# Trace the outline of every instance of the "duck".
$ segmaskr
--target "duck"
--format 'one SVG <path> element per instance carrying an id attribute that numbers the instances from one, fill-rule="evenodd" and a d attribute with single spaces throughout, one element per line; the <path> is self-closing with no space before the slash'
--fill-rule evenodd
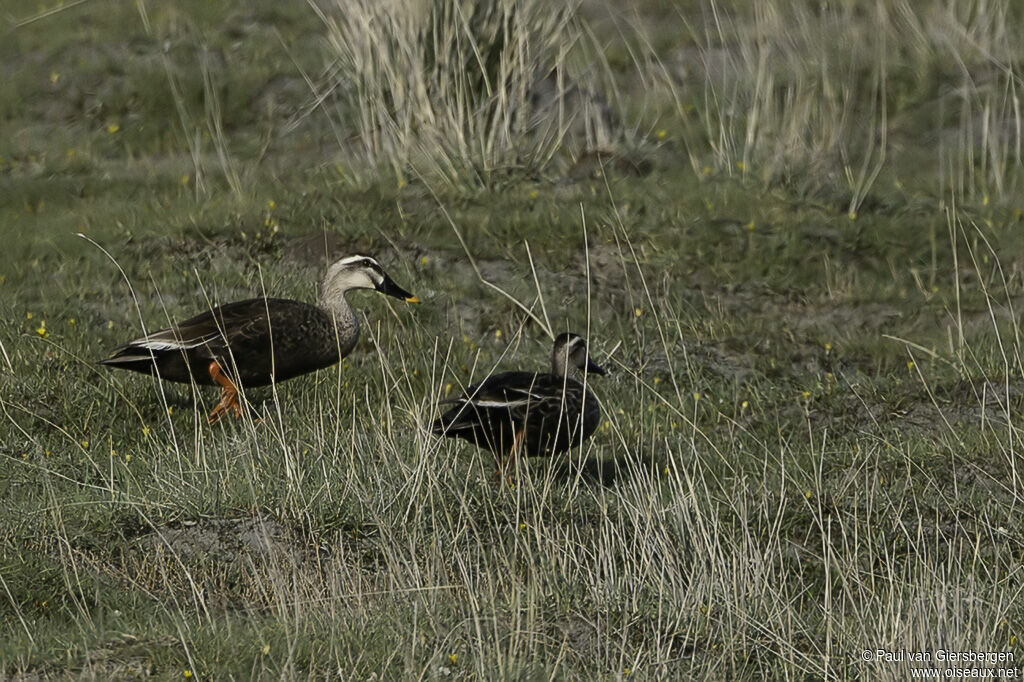
<path id="1" fill-rule="evenodd" d="M 430 432 L 439 437 L 464 439 L 495 454 L 498 459 L 499 474 L 503 468 L 502 456 L 512 461 L 518 456 L 552 456 L 579 446 L 593 434 L 600 422 L 600 411 L 597 400 L 587 387 L 569 373 L 605 375 L 607 371 L 590 359 L 585 338 L 567 331 L 557 336 L 553 344 L 550 373 L 512 371 L 495 374 L 470 387 L 460 396 L 447 402 L 456 403 L 433 422 Z"/>
<path id="2" fill-rule="evenodd" d="M 412 303 L 419 303 L 418 298 L 396 284 L 374 258 L 356 255 L 338 260 L 329 267 L 323 280 L 318 305 L 290 299 L 257 297 L 218 306 L 171 327 L 153 332 L 122 345 L 99 364 L 110 367 L 148 374 L 173 382 L 218 386 L 222 389 L 220 400 L 207 418 L 213 425 L 229 412 L 240 417 L 239 386 L 257 387 L 283 381 L 333 365 L 352 351 L 359 337 L 359 320 L 345 297 L 351 290 L 370 289 Z"/>

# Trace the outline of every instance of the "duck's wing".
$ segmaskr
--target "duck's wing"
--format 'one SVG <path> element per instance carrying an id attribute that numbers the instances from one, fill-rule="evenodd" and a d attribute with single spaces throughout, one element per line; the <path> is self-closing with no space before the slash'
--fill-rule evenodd
<path id="1" fill-rule="evenodd" d="M 190 318 L 175 326 L 159 330 L 134 340 L 117 349 L 112 357 L 103 362 L 107 364 L 121 364 L 149 359 L 156 355 L 168 352 L 188 352 L 202 358 L 214 359 L 225 354 L 228 349 L 260 342 L 269 337 L 268 306 L 279 306 L 284 301 L 258 298 L 227 304 Z"/>
<path id="2" fill-rule="evenodd" d="M 498 417 L 514 422 L 523 422 L 530 412 L 549 412 L 555 415 L 562 410 L 565 401 L 563 377 L 525 372 L 508 372 L 492 376 L 480 383 L 469 387 L 464 394 L 450 401 L 456 404 L 434 422 L 432 429 L 435 434 L 449 434 L 473 430 L 475 426 Z"/>

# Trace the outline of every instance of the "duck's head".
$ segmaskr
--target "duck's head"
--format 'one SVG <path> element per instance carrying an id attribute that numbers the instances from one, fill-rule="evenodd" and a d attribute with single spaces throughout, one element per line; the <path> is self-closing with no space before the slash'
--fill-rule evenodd
<path id="1" fill-rule="evenodd" d="M 344 258 L 336 262 L 329 267 L 323 283 L 321 298 L 326 301 L 339 296 L 352 289 L 373 289 L 382 293 L 413 303 L 418 303 L 420 299 L 398 286 L 383 269 L 375 259 L 358 255 Z"/>
<path id="2" fill-rule="evenodd" d="M 604 375 L 608 372 L 597 364 L 589 356 L 585 339 L 577 334 L 565 332 L 556 337 L 552 353 L 552 370 L 555 375 L 564 376 L 568 367 L 573 367 L 583 372 Z"/>

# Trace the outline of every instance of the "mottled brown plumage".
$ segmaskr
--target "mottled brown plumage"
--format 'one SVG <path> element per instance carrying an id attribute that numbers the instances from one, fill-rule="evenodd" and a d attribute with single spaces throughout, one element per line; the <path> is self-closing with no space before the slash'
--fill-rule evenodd
<path id="1" fill-rule="evenodd" d="M 419 300 L 396 285 L 373 259 L 360 256 L 341 259 L 329 269 L 322 288 L 320 304 L 316 305 L 288 299 L 256 298 L 227 304 L 195 316 L 173 327 L 157 331 L 123 346 L 101 364 L 137 372 L 153 374 L 170 381 L 222 386 L 222 401 L 209 416 L 212 423 L 229 410 L 238 415 L 237 384 L 254 387 L 282 381 L 332 365 L 352 350 L 358 338 L 358 320 L 345 298 L 346 291 L 360 288 L 371 289 L 412 302 Z"/>
<path id="2" fill-rule="evenodd" d="M 453 400 L 456 404 L 437 419 L 431 427 L 434 435 L 463 438 L 500 456 L 551 456 L 577 446 L 592 435 L 600 422 L 600 412 L 596 398 L 580 381 L 568 376 L 569 366 L 588 373 L 603 375 L 607 373 L 589 358 L 584 340 L 577 335 L 565 333 L 557 338 L 552 350 L 552 373 L 506 372 L 492 376 L 468 388 L 463 395 Z"/>

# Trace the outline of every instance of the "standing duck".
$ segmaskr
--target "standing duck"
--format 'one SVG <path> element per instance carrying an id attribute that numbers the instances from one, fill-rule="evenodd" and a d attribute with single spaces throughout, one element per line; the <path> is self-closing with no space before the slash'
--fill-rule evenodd
<path id="1" fill-rule="evenodd" d="M 344 296 L 352 289 L 371 289 L 415 304 L 420 300 L 397 285 L 373 258 L 352 255 L 330 265 L 323 282 L 318 306 L 290 299 L 254 298 L 219 306 L 172 327 L 154 332 L 120 347 L 100 364 L 155 375 L 169 381 L 221 386 L 221 399 L 208 418 L 209 423 L 216 423 L 230 410 L 237 418 L 240 414 L 238 383 L 248 387 L 263 386 L 315 371 L 334 364 L 351 352 L 357 342 L 359 330 L 358 319 Z"/>
<path id="2" fill-rule="evenodd" d="M 571 333 L 562 333 L 555 340 L 552 353 L 550 374 L 515 371 L 494 375 L 467 389 L 463 395 L 453 400 L 457 404 L 440 416 L 432 425 L 432 433 L 439 436 L 462 438 L 491 451 L 497 456 L 508 455 L 511 459 L 521 453 L 527 456 L 547 456 L 557 454 L 579 445 L 593 434 L 600 421 L 600 412 L 596 398 L 581 382 L 568 375 L 572 369 L 585 373 L 603 375 L 607 372 L 591 360 L 588 354 L 586 342 L 581 336 Z"/>

